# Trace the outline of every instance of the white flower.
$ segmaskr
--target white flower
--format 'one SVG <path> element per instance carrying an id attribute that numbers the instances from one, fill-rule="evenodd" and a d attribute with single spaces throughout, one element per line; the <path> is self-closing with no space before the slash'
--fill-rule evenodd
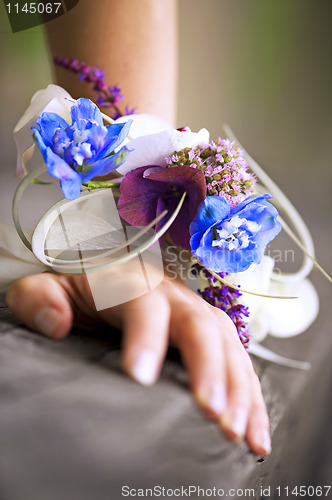
<path id="1" fill-rule="evenodd" d="M 267 294 L 276 295 L 294 296 L 299 298 L 293 299 L 272 299 L 268 298 L 264 299 L 256 314 L 254 315 L 250 324 L 250 332 L 253 338 L 258 341 L 262 340 L 269 334 L 274 337 L 286 338 L 295 336 L 301 334 L 311 325 L 318 315 L 319 307 L 319 301 L 317 293 L 314 287 L 310 281 L 306 279 L 296 283 L 279 283 L 272 281 Z"/>
<path id="2" fill-rule="evenodd" d="M 260 264 L 252 264 L 248 270 L 240 273 L 227 276 L 225 279 L 233 284 L 240 285 L 244 289 L 250 291 L 269 295 L 299 297 L 295 299 L 276 299 L 253 296 L 245 293 L 239 298 L 239 302 L 249 307 L 249 316 L 250 326 L 249 331 L 252 338 L 257 341 L 262 341 L 269 334 L 275 337 L 290 337 L 295 336 L 305 331 L 311 324 L 317 316 L 319 308 L 319 302 L 317 292 L 309 280 L 305 279 L 298 282 L 290 283 L 281 283 L 271 279 L 274 263 L 271 257 L 265 256 Z"/>
<path id="3" fill-rule="evenodd" d="M 273 259 L 268 256 L 264 256 L 260 264 L 253 264 L 244 272 L 226 275 L 225 280 L 231 284 L 239 286 L 243 289 L 260 294 L 299 297 L 295 299 L 274 299 L 267 297 L 260 297 L 243 292 L 238 302 L 249 308 L 249 333 L 254 341 L 260 342 L 269 334 L 275 337 L 290 337 L 298 335 L 303 332 L 310 326 L 317 316 L 319 308 L 319 302 L 317 293 L 310 281 L 306 279 L 293 283 L 280 283 L 271 279 L 274 265 Z M 208 283 L 206 279 L 200 273 L 199 277 L 187 279 L 187 286 L 195 292 L 199 289 L 204 289 Z"/>
<path id="4" fill-rule="evenodd" d="M 129 135 L 132 140 L 128 143 L 128 147 L 132 150 L 123 164 L 117 170 L 119 173 L 124 174 L 136 168 L 148 165 L 166 166 L 165 158 L 176 152 L 188 147 L 192 148 L 209 142 L 209 132 L 204 128 L 197 133 L 186 131 L 179 131 L 171 127 L 168 123 L 156 116 L 147 114 L 135 114 L 130 116 L 133 121 Z M 117 120 L 116 123 L 120 123 L 128 120 L 128 115 Z"/>
<path id="5" fill-rule="evenodd" d="M 33 137 L 31 127 L 36 125 L 36 120 L 44 111 L 56 113 L 70 123 L 70 108 L 75 102 L 69 94 L 62 88 L 56 85 L 50 84 L 47 88 L 37 91 L 32 98 L 30 104 L 23 115 L 18 122 L 14 129 L 14 137 L 17 148 L 17 161 L 16 176 L 23 177 L 26 173 L 24 163 L 30 159 L 34 153 L 32 146 L 34 146 Z M 41 155 L 37 161 L 41 161 Z"/>

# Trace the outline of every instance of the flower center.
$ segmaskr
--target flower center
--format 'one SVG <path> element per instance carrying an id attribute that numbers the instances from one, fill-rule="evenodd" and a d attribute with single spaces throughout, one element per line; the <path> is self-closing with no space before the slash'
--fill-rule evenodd
<path id="1" fill-rule="evenodd" d="M 76 170 L 81 171 L 87 163 L 87 161 L 96 155 L 104 146 L 107 129 L 104 125 L 103 127 L 93 120 L 85 120 L 81 119 L 78 127 L 76 122 L 65 129 L 57 128 L 52 139 L 54 152 L 62 158 Z"/>
<path id="2" fill-rule="evenodd" d="M 236 215 L 217 226 L 213 228 L 214 239 L 212 242 L 212 246 L 233 251 L 246 248 L 248 247 L 253 236 L 259 231 L 260 227 L 256 222 L 247 220 Z"/>

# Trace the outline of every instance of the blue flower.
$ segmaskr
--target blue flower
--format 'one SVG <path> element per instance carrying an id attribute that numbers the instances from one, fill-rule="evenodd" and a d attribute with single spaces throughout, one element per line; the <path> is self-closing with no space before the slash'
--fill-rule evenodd
<path id="1" fill-rule="evenodd" d="M 261 263 L 265 247 L 281 230 L 281 224 L 276 220 L 278 213 L 274 206 L 265 200 L 272 197 L 268 194 L 264 194 L 256 196 L 249 197 L 231 209 L 225 198 L 217 196 L 209 196 L 201 203 L 195 216 L 190 226 L 190 232 L 191 236 L 190 243 L 193 255 L 197 257 L 204 266 L 215 272 L 224 272 L 233 273 L 245 271 L 253 263 Z"/>
<path id="2" fill-rule="evenodd" d="M 40 128 L 32 127 L 34 137 L 40 149 L 47 166 L 47 170 L 49 174 L 60 180 L 62 190 L 65 197 L 72 200 L 78 197 L 80 193 L 82 182 L 86 182 L 97 176 L 104 176 L 119 167 L 125 159 L 129 151 L 125 146 L 115 153 L 113 152 L 124 140 L 128 135 L 132 120 L 119 124 L 104 126 L 101 113 L 97 106 L 88 99 L 80 98 L 71 108 L 71 117 L 72 121 L 71 126 L 61 117 L 55 113 L 44 112 L 35 122 Z"/>

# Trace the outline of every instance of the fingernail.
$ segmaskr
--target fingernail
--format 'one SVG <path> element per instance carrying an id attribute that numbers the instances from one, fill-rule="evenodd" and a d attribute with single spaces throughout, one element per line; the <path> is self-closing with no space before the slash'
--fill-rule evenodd
<path id="1" fill-rule="evenodd" d="M 227 432 L 231 434 L 233 439 L 240 439 L 245 436 L 247 425 L 248 417 L 248 413 L 247 409 L 243 408 L 236 408 L 231 410 L 227 410 L 221 417 L 221 425 Z"/>
<path id="2" fill-rule="evenodd" d="M 225 390 L 223 386 L 219 384 L 214 384 L 206 387 L 200 388 L 197 393 L 197 400 L 200 406 L 202 406 L 206 412 L 212 416 L 216 416 L 220 415 L 226 406 L 226 397 Z"/>
<path id="3" fill-rule="evenodd" d="M 260 432 L 259 438 L 258 442 L 262 449 L 262 454 L 266 454 L 266 455 L 271 453 L 271 439 L 269 431 L 265 429 Z"/>
<path id="4" fill-rule="evenodd" d="M 37 330 L 44 334 L 48 336 L 53 336 L 58 326 L 61 319 L 61 315 L 56 309 L 49 307 L 44 307 L 38 311 L 35 317 L 35 323 Z"/>
<path id="5" fill-rule="evenodd" d="M 134 364 L 130 372 L 133 378 L 140 383 L 144 385 L 152 385 L 155 381 L 157 377 L 158 362 L 155 353 L 146 351 L 140 355 Z"/>

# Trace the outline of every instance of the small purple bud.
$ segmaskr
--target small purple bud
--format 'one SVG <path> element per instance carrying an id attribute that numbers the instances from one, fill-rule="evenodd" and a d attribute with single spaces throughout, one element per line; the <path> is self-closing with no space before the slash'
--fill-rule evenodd
<path id="1" fill-rule="evenodd" d="M 71 69 L 75 72 L 79 72 L 81 68 L 81 66 L 80 62 L 76 59 L 75 59 L 70 62 L 69 67 Z"/>
<path id="2" fill-rule="evenodd" d="M 136 108 L 134 108 L 130 109 L 127 105 L 125 108 L 125 115 L 128 115 L 135 114 Z"/>
<path id="3" fill-rule="evenodd" d="M 97 80 L 93 88 L 97 91 L 101 91 L 106 89 L 106 84 L 104 80 Z"/>
<path id="4" fill-rule="evenodd" d="M 91 73 L 96 80 L 104 80 L 105 76 L 104 72 L 98 68 L 92 68 Z"/>
<path id="5" fill-rule="evenodd" d="M 85 75 L 86 75 L 91 71 L 91 67 L 85 64 L 82 67 L 81 65 L 80 72 Z"/>

